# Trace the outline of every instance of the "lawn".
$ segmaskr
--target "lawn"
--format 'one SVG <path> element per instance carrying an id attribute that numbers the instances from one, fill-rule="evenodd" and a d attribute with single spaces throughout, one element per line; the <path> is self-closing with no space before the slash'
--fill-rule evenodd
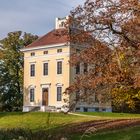
<path id="1" fill-rule="evenodd" d="M 4 129 L 21 128 L 26 128 L 30 129 L 34 131 L 41 129 L 41 130 L 44 129 L 52 128 L 65 125 L 67 124 L 86 121 L 93 119 L 90 117 L 83 117 L 71 115 L 67 115 L 62 113 L 55 113 L 39 112 L 25 113 L 19 112 L 21 113 L 0 113 L 0 129 Z"/>
<path id="2" fill-rule="evenodd" d="M 130 118 L 132 119 L 139 118 L 140 120 L 140 114 L 135 114 L 115 113 L 94 113 L 90 112 L 86 113 L 76 113 L 79 114 L 86 115 L 84 116 L 80 116 L 72 115 L 68 114 L 68 115 L 61 113 L 33 112 L 29 113 L 15 112 L 12 113 L 0 113 L 0 140 L 10 140 L 16 137 L 21 136 L 25 136 L 34 140 L 38 140 L 38 139 L 42 140 L 46 140 L 46 137 L 53 136 L 57 135 L 56 136 L 61 134 L 65 136 L 71 137 L 71 140 L 75 139 L 78 140 L 83 133 L 85 128 L 84 127 L 84 125 L 90 125 L 88 126 L 89 128 L 92 122 L 92 124 L 103 121 L 108 121 L 113 119 L 119 121 L 117 120 L 121 120 L 120 118 L 126 119 Z M 93 139 L 98 140 L 102 137 L 106 138 L 104 139 L 103 140 L 119 140 L 121 139 L 116 139 L 120 137 L 119 133 L 120 134 L 121 132 L 122 140 L 132 140 L 130 139 L 123 139 L 123 136 L 134 137 L 134 136 L 137 138 L 137 134 L 139 136 L 140 127 L 133 128 L 125 130 L 119 132 L 113 131 L 114 132 L 101 133 L 97 133 L 97 134 L 90 137 L 89 136 L 89 140 Z M 84 128 L 81 132 L 78 132 L 77 129 L 81 129 L 82 127 Z M 114 139 L 111 139 L 112 136 L 115 135 Z M 135 140 L 139 140 L 139 139 L 132 139 Z M 51 140 L 53 140 L 52 137 Z M 57 140 L 58 136 L 56 139 Z"/>
<path id="3" fill-rule="evenodd" d="M 140 118 L 140 114 L 134 114 L 116 113 L 97 113 L 93 112 L 83 113 L 78 113 L 81 114 L 87 115 L 87 116 L 65 115 L 67 114 L 59 113 L 54 113 L 40 112 L 24 113 L 20 112 L 16 113 L 16 112 L 14 113 L 0 113 L 0 128 L 10 128 L 27 128 L 32 130 L 45 129 L 61 126 L 72 123 L 87 121 L 99 119 L 108 119 L 131 118 Z M 91 115 L 93 116 L 97 116 L 95 117 L 91 117 Z"/>
<path id="4" fill-rule="evenodd" d="M 130 118 L 140 118 L 140 114 L 136 114 L 124 113 L 118 113 L 104 112 L 80 112 L 77 114 L 90 115 L 88 116 L 102 117 L 112 119 L 110 118 L 117 119 L 122 119 L 125 118 L 123 119 Z"/>

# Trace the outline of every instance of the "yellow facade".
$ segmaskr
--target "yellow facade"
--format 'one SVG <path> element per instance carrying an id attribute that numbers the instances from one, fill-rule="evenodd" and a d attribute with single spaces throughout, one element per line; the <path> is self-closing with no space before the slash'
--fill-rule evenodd
<path id="1" fill-rule="evenodd" d="M 31 50 L 26 52 L 25 50 L 24 55 L 24 100 L 24 106 L 30 106 L 35 105 L 33 106 L 38 106 L 42 105 L 42 88 L 48 88 L 48 106 L 52 106 L 61 107 L 64 103 L 63 98 L 62 96 L 62 101 L 57 101 L 56 87 L 60 85 L 61 87 L 62 85 L 62 91 L 63 93 L 68 86 L 69 88 L 70 82 L 70 67 L 69 63 L 70 55 L 70 47 L 67 45 L 62 44 L 64 45 L 62 46 L 50 47 L 45 49 Z M 35 89 L 35 98 L 34 102 L 30 102 L 29 99 L 29 89 L 32 87 L 36 88 Z M 57 61 L 62 61 L 62 74 L 57 74 Z M 43 73 L 43 63 L 44 63 L 47 62 L 48 64 L 48 75 L 44 76 Z M 30 76 L 30 66 L 31 64 L 35 64 L 35 76 L 33 77 Z M 59 48 L 63 49 L 61 53 L 57 53 L 57 49 L 59 49 Z M 43 54 L 44 51 L 48 50 L 48 54 Z M 35 56 L 31 56 L 32 51 L 33 52 L 35 53 Z"/>

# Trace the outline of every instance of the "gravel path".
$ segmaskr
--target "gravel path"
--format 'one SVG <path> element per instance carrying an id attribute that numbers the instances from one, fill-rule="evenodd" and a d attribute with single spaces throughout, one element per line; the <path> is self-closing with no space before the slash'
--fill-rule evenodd
<path id="1" fill-rule="evenodd" d="M 98 116 L 89 115 L 81 114 L 80 114 L 69 112 L 68 114 L 77 116 L 86 117 L 92 117 L 97 118 Z"/>
<path id="2" fill-rule="evenodd" d="M 140 119 L 119 119 L 111 120 L 107 119 L 105 120 L 95 120 L 86 122 L 78 123 L 73 124 L 69 126 L 66 127 L 64 131 L 66 131 L 72 133 L 83 133 L 87 131 L 88 132 L 95 132 L 103 130 L 115 130 L 117 129 L 131 127 L 136 126 L 140 126 Z"/>

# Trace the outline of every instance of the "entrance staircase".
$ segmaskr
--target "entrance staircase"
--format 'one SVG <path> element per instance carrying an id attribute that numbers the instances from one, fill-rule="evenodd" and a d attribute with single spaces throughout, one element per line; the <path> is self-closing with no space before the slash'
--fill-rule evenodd
<path id="1" fill-rule="evenodd" d="M 36 107 L 30 108 L 32 109 L 28 112 L 38 112 L 40 109 L 40 107 L 38 106 Z"/>
<path id="2" fill-rule="evenodd" d="M 45 112 L 57 112 L 57 108 L 54 106 L 41 106 L 40 109 L 40 111 Z"/>

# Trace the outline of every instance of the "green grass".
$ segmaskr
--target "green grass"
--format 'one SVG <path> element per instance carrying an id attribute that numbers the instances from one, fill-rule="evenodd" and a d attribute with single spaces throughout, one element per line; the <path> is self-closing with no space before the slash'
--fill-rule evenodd
<path id="1" fill-rule="evenodd" d="M 80 139 L 83 140 L 140 140 L 140 127 L 131 127 L 133 128 L 129 128 L 117 130 L 110 132 L 111 131 L 107 132 L 105 132 L 89 135 L 85 136 L 81 139 L 81 136 L 73 136 L 72 135 L 71 140 L 80 140 Z"/>
<path id="2" fill-rule="evenodd" d="M 26 129 L 27 128 L 33 130 L 45 129 L 57 127 L 72 123 L 81 122 L 91 120 L 91 118 L 89 117 L 83 117 L 71 115 L 66 115 L 62 113 L 50 113 L 50 117 L 49 118 L 49 113 L 45 112 L 44 113 L 42 112 L 24 113 L 20 112 L 22 113 L 0 113 L 0 129 L 9 129 L 18 128 L 22 128 Z"/>
<path id="3" fill-rule="evenodd" d="M 87 115 L 99 117 L 106 117 L 104 118 L 108 117 L 107 118 L 109 117 L 110 119 L 113 118 L 113 119 L 118 118 L 123 118 L 121 119 L 125 118 L 123 119 L 132 118 L 140 118 L 140 114 L 136 114 L 124 113 L 118 113 L 104 112 L 81 112 L 77 114 L 82 114 Z"/>
<path id="4" fill-rule="evenodd" d="M 56 113 L 38 112 L 26 113 L 18 112 L 15 112 L 11 113 L 0 113 L 0 140 L 10 140 L 16 137 L 20 136 L 24 136 L 30 138 L 30 137 L 34 140 L 38 140 L 38 139 L 42 140 L 46 139 L 50 134 L 56 136 L 61 133 L 62 134 L 64 133 L 62 132 L 67 126 L 68 125 L 70 126 L 71 124 L 79 122 L 83 122 L 100 119 L 105 119 L 134 118 L 140 118 L 140 114 L 135 114 L 115 113 L 94 113 L 96 112 L 81 113 L 79 114 L 84 114 L 87 116 L 64 115 L 66 114 L 60 113 Z M 99 133 L 88 138 L 83 138 L 86 140 L 102 140 L 102 138 L 104 138 L 103 140 L 139 140 L 140 138 L 140 127 L 136 127 L 138 128 L 131 128 L 123 130 L 115 131 L 111 132 Z M 74 137 L 71 137 L 72 140 L 77 140 L 81 137 L 78 135 L 70 134 Z M 63 134 L 67 136 L 67 131 Z M 97 117 L 92 117 L 92 116 L 96 116 Z M 44 139 L 43 138 L 42 136 L 44 136 Z"/>
<path id="5" fill-rule="evenodd" d="M 27 128 L 33 130 L 44 129 L 42 128 L 46 129 L 54 127 L 62 126 L 68 124 L 79 122 L 88 121 L 98 119 L 104 119 L 108 118 L 112 119 L 125 118 L 140 118 L 140 114 L 135 114 L 117 113 L 97 113 L 93 112 L 81 113 L 79 114 L 84 114 L 88 116 L 82 116 L 84 117 L 71 115 L 66 115 L 62 113 L 50 113 L 50 117 L 49 118 L 49 113 L 45 112 L 40 112 L 24 113 L 20 112 L 16 113 L 12 112 L 14 113 L 0 113 L 0 129 L 15 128 Z M 91 117 L 91 115 L 93 116 L 97 116 L 95 117 Z M 50 120 L 47 119 L 51 118 L 50 119 Z"/>

